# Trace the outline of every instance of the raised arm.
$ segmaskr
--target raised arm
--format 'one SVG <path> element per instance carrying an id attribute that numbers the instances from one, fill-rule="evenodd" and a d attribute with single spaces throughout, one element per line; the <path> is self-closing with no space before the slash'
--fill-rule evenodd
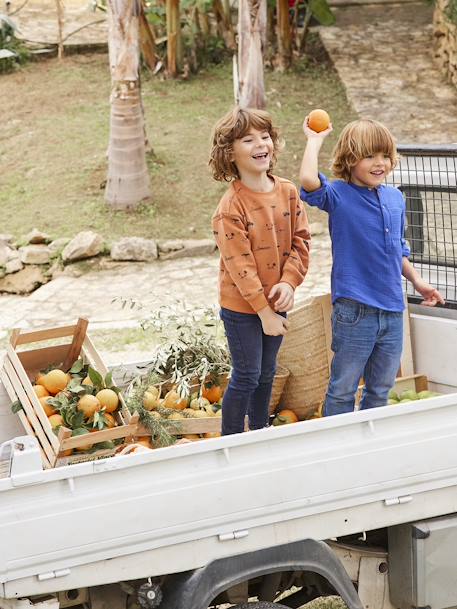
<path id="1" fill-rule="evenodd" d="M 307 140 L 300 170 L 300 181 L 301 185 L 305 191 L 310 192 L 317 190 L 321 185 L 318 173 L 318 158 L 321 147 L 325 138 L 332 130 L 332 125 L 322 132 L 318 133 L 308 127 L 308 116 L 304 119 L 303 128 Z"/>

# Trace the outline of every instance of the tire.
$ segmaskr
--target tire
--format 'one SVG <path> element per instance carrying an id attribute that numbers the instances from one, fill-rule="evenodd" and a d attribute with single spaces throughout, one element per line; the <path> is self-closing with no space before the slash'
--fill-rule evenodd
<path id="1" fill-rule="evenodd" d="M 276 603 L 269 602 L 263 601 L 259 601 L 257 602 L 251 602 L 243 603 L 242 605 L 238 605 L 231 608 L 232 609 L 290 609 L 283 605 Z"/>

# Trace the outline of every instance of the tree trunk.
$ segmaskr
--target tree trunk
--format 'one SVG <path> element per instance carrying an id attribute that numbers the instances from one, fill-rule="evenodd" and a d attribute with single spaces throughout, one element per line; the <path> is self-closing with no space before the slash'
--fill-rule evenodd
<path id="1" fill-rule="evenodd" d="M 134 209 L 143 200 L 151 195 L 145 153 L 145 131 L 141 100 L 139 73 L 139 0 L 111 0 L 108 4 L 109 30 L 109 53 L 112 82 L 110 132 L 108 152 L 108 173 L 104 199 L 113 209 L 128 210 Z"/>
<path id="2" fill-rule="evenodd" d="M 218 33 L 224 40 L 226 47 L 232 51 L 236 51 L 236 44 L 235 35 L 232 24 L 230 13 L 226 13 L 222 0 L 213 0 L 213 8 L 215 15 L 217 25 Z"/>
<path id="3" fill-rule="evenodd" d="M 264 83 L 263 52 L 266 36 L 266 21 L 267 13 L 266 0 L 239 0 L 239 18 L 238 31 L 239 35 L 238 58 L 238 103 L 242 107 L 265 108 L 266 103 Z"/>
<path id="4" fill-rule="evenodd" d="M 168 74 L 175 78 L 182 69 L 182 47 L 181 34 L 180 11 L 180 5 L 179 0 L 166 0 L 167 43 L 167 64 Z"/>
<path id="5" fill-rule="evenodd" d="M 58 60 L 62 59 L 64 52 L 63 38 L 64 18 L 64 9 L 62 0 L 56 0 L 57 21 L 58 27 Z"/>
<path id="6" fill-rule="evenodd" d="M 279 68 L 285 69 L 291 66 L 292 54 L 291 35 L 289 19 L 289 9 L 288 0 L 277 0 L 277 22 L 278 44 L 278 52 Z"/>

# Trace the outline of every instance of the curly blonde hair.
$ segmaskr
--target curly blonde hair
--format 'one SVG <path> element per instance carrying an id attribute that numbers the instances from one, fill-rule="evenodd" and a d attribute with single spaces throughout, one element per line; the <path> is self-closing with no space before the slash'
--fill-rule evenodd
<path id="1" fill-rule="evenodd" d="M 362 159 L 376 153 L 381 152 L 389 156 L 393 169 L 398 162 L 398 158 L 395 140 L 390 132 L 384 125 L 377 121 L 370 119 L 360 119 L 350 123 L 345 126 L 340 135 L 333 152 L 333 158 L 331 167 L 333 174 L 337 177 L 349 182 L 351 178 L 351 172 L 354 166 Z"/>
<path id="2" fill-rule="evenodd" d="M 271 116 L 265 111 L 252 108 L 242 108 L 236 106 L 218 121 L 213 129 L 209 165 L 214 179 L 220 181 L 229 181 L 240 178 L 239 172 L 232 158 L 234 141 L 243 137 L 253 128 L 262 131 L 268 131 L 273 142 L 273 153 L 269 171 L 273 168 L 276 161 L 276 155 L 282 147 L 278 131 L 273 125 Z"/>

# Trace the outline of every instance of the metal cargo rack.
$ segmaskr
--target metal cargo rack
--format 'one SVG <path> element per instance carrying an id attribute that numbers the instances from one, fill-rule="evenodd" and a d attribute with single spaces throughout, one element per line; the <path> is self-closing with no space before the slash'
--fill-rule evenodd
<path id="1" fill-rule="evenodd" d="M 439 289 L 446 301 L 446 307 L 457 309 L 457 144 L 424 146 L 402 145 L 398 146 L 400 161 L 388 179 L 389 183 L 397 187 L 404 193 L 406 201 L 406 235 L 411 251 L 411 261 L 424 279 Z M 421 302 L 420 296 L 414 292 L 413 287 L 407 283 L 406 290 L 409 303 Z"/>

